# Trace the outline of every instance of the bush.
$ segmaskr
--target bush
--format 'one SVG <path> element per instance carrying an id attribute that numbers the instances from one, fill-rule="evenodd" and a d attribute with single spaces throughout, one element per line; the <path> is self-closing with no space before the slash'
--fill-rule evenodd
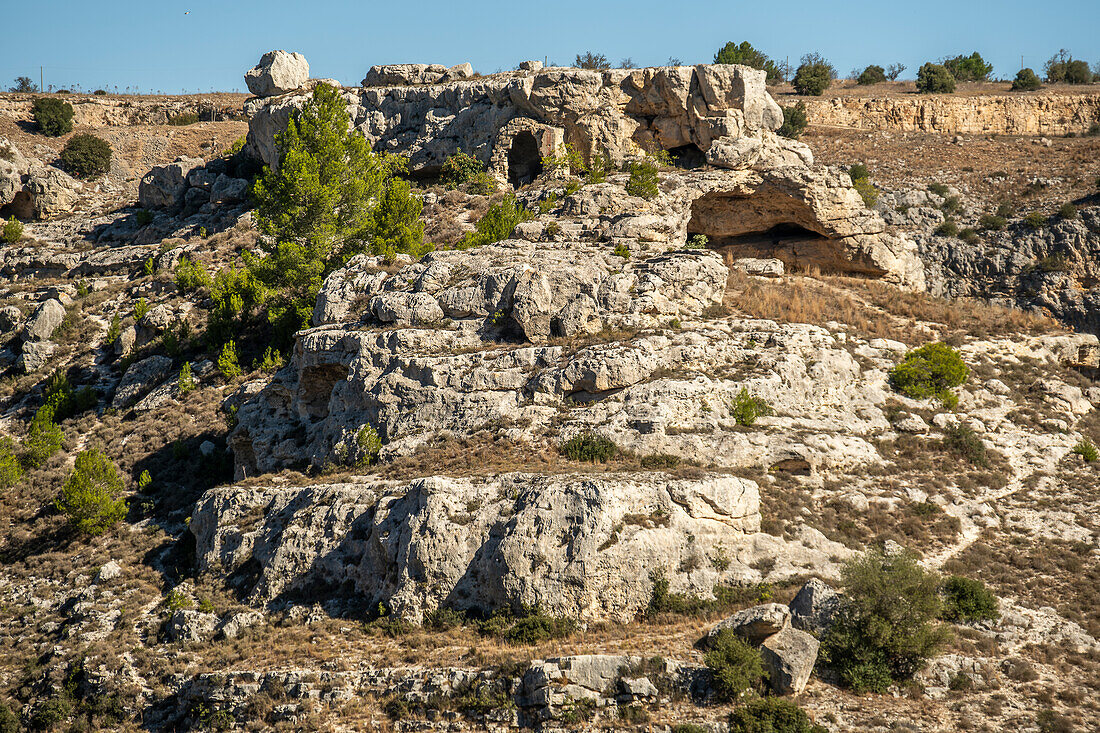
<path id="1" fill-rule="evenodd" d="M 1035 211 L 1037 212 L 1031 212 L 1023 218 L 1023 223 L 1028 227 L 1034 229 L 1038 229 L 1047 225 L 1048 219 L 1043 213 Z"/>
<path id="2" fill-rule="evenodd" d="M 107 95 L 107 91 L 103 89 L 97 89 L 92 93 L 96 96 L 105 96 Z"/>
<path id="3" fill-rule="evenodd" d="M 179 374 L 177 383 L 178 389 L 181 395 L 185 395 L 194 390 L 195 386 L 192 370 L 190 362 L 184 362 Z"/>
<path id="4" fill-rule="evenodd" d="M 1062 49 L 1044 64 L 1044 69 L 1048 83 L 1057 83 L 1080 84 L 1091 82 L 1093 76 L 1086 61 L 1073 59 L 1066 49 Z"/>
<path id="5" fill-rule="evenodd" d="M 0 733 L 18 733 L 20 726 L 18 717 L 6 703 L 0 702 Z"/>
<path id="6" fill-rule="evenodd" d="M 888 66 L 886 70 L 886 76 L 891 81 L 896 81 L 902 72 L 907 68 L 905 65 L 899 63 L 895 63 Z"/>
<path id="7" fill-rule="evenodd" d="M 860 195 L 864 203 L 867 208 L 873 208 L 878 199 L 879 191 L 866 177 L 860 178 L 852 179 L 853 187 Z"/>
<path id="8" fill-rule="evenodd" d="M 980 438 L 968 424 L 960 423 L 948 426 L 944 431 L 943 446 L 947 449 L 979 467 L 988 468 L 990 464 L 986 448 Z"/>
<path id="9" fill-rule="evenodd" d="M 177 287 L 183 292 L 188 293 L 203 288 L 209 288 L 213 282 L 202 265 L 188 257 L 182 257 L 176 265 L 174 273 L 174 280 Z"/>
<path id="10" fill-rule="evenodd" d="M 60 167 L 79 178 L 92 178 L 109 173 L 112 151 L 108 142 L 93 135 L 87 134 L 80 134 L 72 137 L 68 142 L 59 157 Z"/>
<path id="11" fill-rule="evenodd" d="M 986 81 L 994 68 L 991 64 L 987 64 L 977 51 L 969 56 L 958 56 L 944 61 L 943 65 L 957 81 Z"/>
<path id="12" fill-rule="evenodd" d="M 969 375 L 969 369 L 955 350 L 945 344 L 937 342 L 925 345 L 909 352 L 901 363 L 891 369 L 889 375 L 891 386 L 897 391 L 913 399 L 924 399 L 938 395 L 964 383 Z"/>
<path id="13" fill-rule="evenodd" d="M 547 615 L 534 608 L 521 617 L 501 635 L 504 640 L 511 644 L 524 645 L 533 645 L 549 640 L 567 637 L 576 631 L 578 627 L 576 622 L 572 619 Z"/>
<path id="14" fill-rule="evenodd" d="M 1071 451 L 1075 454 L 1080 455 L 1085 462 L 1090 463 L 1095 462 L 1100 457 L 1097 447 L 1086 437 L 1082 437 Z"/>
<path id="15" fill-rule="evenodd" d="M 731 415 L 739 426 L 752 426 L 759 417 L 771 415 L 773 411 L 768 403 L 762 399 L 752 396 L 743 386 L 740 391 L 731 401 L 729 407 Z"/>
<path id="16" fill-rule="evenodd" d="M 794 703 L 782 698 L 767 697 L 752 700 L 732 712 L 729 718 L 729 733 L 827 733 L 827 729 L 822 726 L 812 724 L 806 713 Z"/>
<path id="17" fill-rule="evenodd" d="M 1024 68 L 1018 72 L 1011 88 L 1012 91 L 1031 91 L 1038 90 L 1041 85 L 1040 77 L 1030 68 Z"/>
<path id="18" fill-rule="evenodd" d="M 918 93 L 954 93 L 956 86 L 956 80 L 949 70 L 941 65 L 928 62 L 922 65 L 918 71 L 916 86 Z"/>
<path id="19" fill-rule="evenodd" d="M 964 228 L 958 232 L 958 238 L 963 241 L 969 244 L 975 244 L 980 241 L 980 237 L 974 229 L 970 228 Z"/>
<path id="20" fill-rule="evenodd" d="M 224 344 L 217 361 L 218 369 L 225 379 L 232 380 L 240 376 L 242 372 L 239 362 L 235 341 L 229 340 Z"/>
<path id="21" fill-rule="evenodd" d="M 618 446 L 611 440 L 605 436 L 595 433 L 586 433 L 572 437 L 561 446 L 561 453 L 570 460 L 595 463 L 605 463 L 619 453 Z"/>
<path id="22" fill-rule="evenodd" d="M 610 69 L 611 65 L 605 55 L 588 51 L 583 54 L 577 54 L 575 59 L 574 66 L 581 69 L 602 70 Z"/>
<path id="23" fill-rule="evenodd" d="M 257 226 L 266 236 L 259 245 L 266 256 L 248 258 L 245 263 L 253 280 L 263 287 L 253 292 L 261 296 L 278 338 L 289 340 L 293 333 L 309 323 L 317 293 L 325 277 L 360 252 L 389 256 L 398 251 L 420 256 L 423 248 L 423 224 L 419 219 L 423 203 L 412 194 L 408 182 L 396 177 L 408 167 L 403 157 L 372 153 L 364 137 L 350 126 L 345 101 L 338 90 L 324 83 L 314 88 L 310 100 L 288 120 L 286 129 L 275 136 L 280 161 L 277 169 L 266 168 L 253 188 Z"/>
<path id="24" fill-rule="evenodd" d="M 943 609 L 940 617 L 949 621 L 975 621 L 996 619 L 999 615 L 997 598 L 981 581 L 957 576 L 950 576 L 944 580 L 941 589 L 943 600 Z"/>
<path id="25" fill-rule="evenodd" d="M 9 87 L 9 91 L 15 93 L 35 93 L 39 91 L 38 86 L 34 84 L 30 77 L 21 76 L 15 78 L 15 82 L 13 86 Z"/>
<path id="26" fill-rule="evenodd" d="M 722 629 L 711 641 L 711 645 L 704 657 L 704 662 L 711 671 L 715 696 L 719 701 L 735 701 L 744 693 L 750 690 L 760 691 L 765 675 L 760 653 L 737 635 L 733 629 Z"/>
<path id="27" fill-rule="evenodd" d="M 123 481 L 116 468 L 99 449 L 90 449 L 79 452 L 75 460 L 75 467 L 55 504 L 67 517 L 76 530 L 87 535 L 100 535 L 124 518 L 128 508 L 126 500 L 120 497 L 124 490 Z"/>
<path id="28" fill-rule="evenodd" d="M 1078 213 L 1076 206 L 1067 202 L 1060 207 L 1058 211 L 1058 215 L 1061 219 L 1070 220 L 1077 218 Z"/>
<path id="29" fill-rule="evenodd" d="M 835 75 L 835 69 L 825 59 L 818 54 L 814 53 L 802 57 L 801 64 L 796 71 L 793 83 L 795 90 L 798 94 L 812 96 L 821 96 L 830 85 Z"/>
<path id="30" fill-rule="evenodd" d="M 12 215 L 4 224 L 2 237 L 5 242 L 13 244 L 19 241 L 22 237 L 24 229 L 23 225 Z"/>
<path id="31" fill-rule="evenodd" d="M 808 121 L 805 103 L 801 101 L 794 105 L 787 107 L 782 107 L 783 113 L 783 123 L 776 133 L 781 136 L 793 139 L 799 138 L 808 125 Z"/>
<path id="32" fill-rule="evenodd" d="M 821 660 L 838 673 L 842 683 L 858 691 L 884 692 L 891 683 L 910 679 L 938 649 L 946 637 L 945 629 L 935 622 L 941 610 L 939 579 L 935 573 L 923 569 L 912 555 L 905 553 L 890 555 L 872 551 L 846 564 L 842 570 L 844 591 L 843 602 L 834 622 L 822 638 Z"/>
<path id="33" fill-rule="evenodd" d="M 980 228 L 984 230 L 989 230 L 998 231 L 1004 229 L 1008 223 L 1006 218 L 995 214 L 983 214 L 979 219 L 978 223 Z"/>
<path id="34" fill-rule="evenodd" d="M 0 490 L 10 488 L 19 482 L 23 473 L 22 467 L 16 453 L 16 445 L 13 439 L 7 436 L 0 438 Z"/>
<path id="35" fill-rule="evenodd" d="M 464 153 L 459 149 L 456 153 L 448 157 L 442 166 L 440 180 L 447 188 L 454 188 L 469 182 L 485 171 L 484 166 L 480 160 Z"/>
<path id="36" fill-rule="evenodd" d="M 44 405 L 36 411 L 30 423 L 27 435 L 23 439 L 22 445 L 23 453 L 21 457 L 22 464 L 28 468 L 36 468 L 41 466 L 62 447 L 64 435 L 60 427 L 54 423 L 55 410 L 53 406 Z"/>
<path id="37" fill-rule="evenodd" d="M 56 98 L 41 97 L 35 99 L 32 104 L 32 115 L 41 132 L 48 136 L 57 137 L 67 134 L 72 131 L 72 121 L 74 114 L 73 105 Z"/>
<path id="38" fill-rule="evenodd" d="M 658 167 L 655 161 L 649 158 L 632 161 L 628 164 L 629 176 L 625 191 L 630 195 L 640 197 L 647 200 L 651 200 L 657 197 L 659 193 L 659 186 Z"/>
<path id="39" fill-rule="evenodd" d="M 475 225 L 475 231 L 467 233 L 456 248 L 465 249 L 486 245 L 508 238 L 518 224 L 530 217 L 530 213 L 517 201 L 513 195 L 508 194 L 498 203 L 491 206 Z"/>
<path id="40" fill-rule="evenodd" d="M 887 81 L 886 71 L 883 67 L 876 65 L 869 65 L 859 75 L 856 81 L 860 85 L 871 85 Z"/>
<path id="41" fill-rule="evenodd" d="M 726 43 L 714 56 L 714 64 L 739 64 L 766 71 L 766 84 L 775 85 L 784 81 L 783 71 L 777 63 L 768 58 L 768 56 L 757 50 L 746 40 L 737 45 L 731 41 Z"/>
<path id="42" fill-rule="evenodd" d="M 172 126 L 186 126 L 198 123 L 199 121 L 199 114 L 192 112 L 181 112 L 174 115 L 169 115 L 167 119 L 168 124 Z"/>
<path id="43" fill-rule="evenodd" d="M 33 728 L 43 730 L 52 729 L 60 723 L 67 720 L 72 714 L 72 705 L 66 695 L 61 695 L 51 698 L 40 705 L 32 716 L 30 721 Z"/>

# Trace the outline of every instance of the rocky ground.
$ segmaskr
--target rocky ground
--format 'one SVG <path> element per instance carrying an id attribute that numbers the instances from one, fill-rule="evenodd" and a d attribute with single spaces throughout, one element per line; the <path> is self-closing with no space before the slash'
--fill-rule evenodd
<path id="1" fill-rule="evenodd" d="M 94 404 L 61 420 L 63 448 L 0 495 L 0 698 L 37 728 L 362 730 L 655 729 L 690 723 L 720 732 L 732 707 L 715 702 L 699 641 L 720 621 L 757 631 L 800 705 L 829 730 L 1097 730 L 1100 717 L 1099 473 L 1072 450 L 1085 438 L 1100 442 L 1098 138 L 1021 139 L 811 128 L 800 146 L 777 139 L 720 91 L 681 109 L 676 82 L 697 79 L 688 70 L 586 85 L 584 94 L 556 100 L 537 71 L 462 84 L 489 121 L 504 113 L 497 89 L 521 86 L 539 135 L 618 135 L 636 119 L 603 117 L 573 126 L 575 99 L 646 98 L 644 134 L 709 143 L 705 160 L 663 169 L 653 201 L 627 195 L 625 174 L 579 187 L 549 170 L 518 186 L 517 197 L 533 213 L 507 240 L 471 250 L 449 249 L 500 196 L 446 188 L 421 171 L 427 237 L 442 246 L 419 262 L 359 257 L 326 280 L 313 320 L 285 360 L 265 360 L 264 339 L 238 334 L 244 374 L 226 378 L 204 336 L 211 299 L 175 278 L 181 258 L 219 272 L 257 240 L 232 143 L 251 129 L 242 121 L 76 127 L 108 138 L 116 153 L 107 178 L 70 186 L 49 167 L 65 140 L 40 136 L 16 114 L 0 118 L 0 133 L 26 158 L 21 191 L 63 209 L 28 218 L 23 240 L 0 251 L 2 432 L 22 439 L 56 372 L 96 392 Z M 820 611 L 845 559 L 887 542 L 916 551 L 927 568 L 984 579 L 1001 599 L 998 621 L 952 624 L 948 647 L 910 684 L 885 695 L 853 695 L 813 668 Z M 80 449 L 98 445 L 124 473 L 131 502 L 127 519 L 99 539 L 76 537 L 52 504 Z M 895 393 L 886 374 L 911 348 L 938 340 L 956 346 L 971 371 L 955 410 Z M 401 87 L 403 68 L 385 67 L 348 102 L 389 94 L 383 118 L 362 114 L 366 134 L 407 141 L 408 88 L 438 106 L 433 86 Z M 567 440 L 598 432 L 621 449 L 604 463 L 579 462 L 560 450 Z M 255 100 L 251 145 L 259 147 L 302 76 L 287 95 Z M 880 198 L 868 209 L 839 168 L 866 164 Z M 988 455 L 977 464 L 944 440 L 961 423 L 976 433 Z M 458 143 L 420 132 L 412 138 L 426 165 Z M 737 409 L 742 393 L 767 402 L 771 412 L 746 425 Z M 365 425 L 382 437 L 381 461 L 363 461 Z M 982 230 L 979 219 L 1008 199 L 1003 228 Z M 936 234 L 948 216 L 978 238 Z M 194 389 L 179 389 L 183 363 L 193 368 Z M 502 189 L 514 169 L 505 156 L 496 169 Z M 1021 221 L 1032 210 L 1053 218 L 1034 228 Z M 423 67 L 415 79 L 464 72 Z M 538 624 L 554 627 L 549 640 L 528 631 Z M 491 614 L 537 607 L 535 616 Z M 47 173 L 59 188 L 32 186 Z"/>

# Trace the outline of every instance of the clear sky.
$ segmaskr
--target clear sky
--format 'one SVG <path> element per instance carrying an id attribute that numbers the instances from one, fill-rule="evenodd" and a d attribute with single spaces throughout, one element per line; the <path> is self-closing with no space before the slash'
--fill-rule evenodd
<path id="1" fill-rule="evenodd" d="M 748 2 L 681 1 L 509 0 L 390 0 L 386 2 L 343 0 L 43 0 L 21 2 L 10 1 L 0 14 L 6 31 L 0 49 L 0 83 L 5 89 L 17 75 L 39 79 L 39 66 L 44 67 L 46 85 L 164 92 L 244 90 L 242 75 L 267 50 L 281 48 L 305 54 L 313 76 L 335 78 L 346 84 L 357 84 L 372 64 L 408 62 L 456 63 L 468 61 L 482 74 L 513 67 L 528 57 L 569 64 L 577 53 L 592 49 L 616 63 L 628 56 L 639 65 L 663 65 L 670 56 L 691 63 L 712 61 L 715 50 L 729 40 L 748 40 L 771 57 L 796 63 L 801 54 L 816 50 L 831 60 L 843 77 L 854 67 L 899 62 L 909 67 L 902 78 L 911 78 L 921 62 L 978 50 L 994 67 L 994 77 L 1013 77 L 1021 61 L 1041 72 L 1042 63 L 1062 47 L 1093 65 L 1100 61 L 1100 0 L 1021 1 L 930 0 L 900 3 L 891 0 Z"/>

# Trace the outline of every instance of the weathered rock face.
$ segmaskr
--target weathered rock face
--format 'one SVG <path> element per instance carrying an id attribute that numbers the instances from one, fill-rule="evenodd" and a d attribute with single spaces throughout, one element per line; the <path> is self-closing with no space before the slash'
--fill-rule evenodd
<path id="1" fill-rule="evenodd" d="M 736 577 L 746 569 L 735 563 L 720 574 L 709 562 L 689 574 L 679 571 L 693 556 L 733 552 L 759 527 L 759 494 L 754 482 L 731 476 L 711 474 L 695 480 L 656 474 L 537 475 L 507 474 L 483 478 L 426 477 L 406 484 L 380 481 L 295 488 L 226 488 L 209 491 L 197 505 L 191 521 L 200 569 L 246 578 L 241 589 L 254 603 L 314 599 L 327 592 L 352 598 L 357 607 L 374 609 L 380 603 L 414 622 L 438 606 L 481 611 L 538 604 L 548 612 L 584 619 L 613 618 L 628 620 L 648 604 L 652 591 L 651 572 L 664 569 L 677 587 L 707 594 L 720 576 Z"/>
<path id="2" fill-rule="evenodd" d="M 44 341 L 49 340 L 54 332 L 61 324 L 66 314 L 65 307 L 56 299 L 49 299 L 40 304 L 25 324 L 22 335 L 24 341 Z"/>
<path id="3" fill-rule="evenodd" d="M 247 72 L 244 77 L 248 90 L 258 97 L 268 97 L 283 94 L 301 88 L 309 78 L 309 66 L 304 56 L 299 53 L 289 53 L 280 49 L 263 54 L 257 66 Z"/>
<path id="4" fill-rule="evenodd" d="M 191 172 L 203 165 L 203 159 L 182 157 L 171 164 L 153 167 L 142 179 L 139 188 L 139 204 L 143 207 L 151 209 L 164 208 L 171 210 L 178 210 L 183 207 L 189 187 L 188 177 Z"/>
<path id="5" fill-rule="evenodd" d="M 59 169 L 44 165 L 36 159 L 27 159 L 8 139 L 0 137 L 0 207 L 5 207 L 7 214 L 23 219 L 46 219 L 70 212 L 79 200 L 83 187 L 81 183 Z"/>
<path id="6" fill-rule="evenodd" d="M 744 66 L 726 65 L 598 71 L 556 68 L 504 73 L 468 80 L 466 68 L 422 65 L 375 66 L 363 81 L 363 88 L 345 94 L 353 121 L 376 149 L 407 154 L 413 170 L 436 171 L 448 157 L 460 149 L 490 165 L 490 171 L 506 182 L 516 170 L 538 168 L 539 157 L 553 153 L 561 143 L 570 143 L 587 156 L 605 152 L 618 162 L 641 147 L 672 149 L 691 145 L 705 152 L 716 138 L 736 138 L 780 127 L 783 113 L 765 90 L 763 72 Z M 306 99 L 300 96 L 270 101 L 258 99 L 250 104 L 249 148 L 268 164 L 277 165 L 274 134 L 284 128 L 290 111 Z"/>
<path id="7" fill-rule="evenodd" d="M 1085 132 L 1100 119 L 1100 93 L 1075 94 L 1026 93 L 1022 94 L 978 96 L 950 95 L 913 95 L 868 97 L 858 96 L 805 100 L 810 124 L 849 128 L 936 132 L 950 134 L 1062 135 Z"/>

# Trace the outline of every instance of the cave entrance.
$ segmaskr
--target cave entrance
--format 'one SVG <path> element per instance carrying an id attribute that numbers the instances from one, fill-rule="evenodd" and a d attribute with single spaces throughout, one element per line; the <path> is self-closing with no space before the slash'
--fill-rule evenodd
<path id="1" fill-rule="evenodd" d="M 707 163 L 705 154 L 696 144 L 690 143 L 689 144 L 673 148 L 668 149 L 669 156 L 676 167 L 689 170 L 703 167 Z"/>
<path id="2" fill-rule="evenodd" d="M 508 153 L 508 178 L 512 186 L 516 188 L 531 182 L 543 171 L 539 146 L 535 136 L 529 131 L 524 130 L 519 132 L 513 137 Z"/>

